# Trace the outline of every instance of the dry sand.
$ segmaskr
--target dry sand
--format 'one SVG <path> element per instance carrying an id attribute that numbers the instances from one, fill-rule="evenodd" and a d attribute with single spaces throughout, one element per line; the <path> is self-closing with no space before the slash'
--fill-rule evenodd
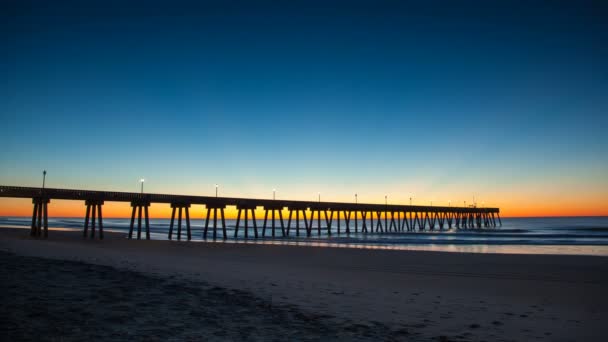
<path id="1" fill-rule="evenodd" d="M 223 340 L 360 340 L 571 341 L 608 340 L 608 258 L 587 256 L 511 255 L 349 249 L 222 243 L 201 243 L 125 240 L 123 234 L 107 233 L 104 241 L 83 240 L 78 232 L 52 231 L 48 240 L 30 239 L 26 229 L 0 229 L 0 251 L 9 252 L 2 254 L 2 330 L 5 337 L 75 340 L 97 339 L 184 340 L 210 339 Z"/>

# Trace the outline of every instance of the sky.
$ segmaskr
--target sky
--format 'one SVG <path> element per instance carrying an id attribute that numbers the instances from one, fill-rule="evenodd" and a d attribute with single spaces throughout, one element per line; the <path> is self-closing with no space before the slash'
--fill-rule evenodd
<path id="1" fill-rule="evenodd" d="M 275 188 L 278 198 L 308 200 L 353 201 L 356 192 L 360 203 L 406 203 L 439 205 L 473 203 L 500 208 L 503 216 L 608 215 L 608 3 L 599 1 L 167 1 L 6 1 L 0 3 L 0 144 L 0 185 L 41 186 L 42 170 L 47 170 L 47 186 L 96 190 L 139 191 L 139 179 L 145 178 L 145 192 L 180 194 L 213 195 L 218 183 L 220 196 L 270 198 Z M 31 201 L 0 198 L 0 215 L 31 215 Z M 84 204 L 57 202 L 48 209 L 51 216 L 83 216 Z M 128 206 L 110 205 L 106 216 L 129 216 Z M 160 208 L 151 215 L 168 216 L 168 208 Z"/>

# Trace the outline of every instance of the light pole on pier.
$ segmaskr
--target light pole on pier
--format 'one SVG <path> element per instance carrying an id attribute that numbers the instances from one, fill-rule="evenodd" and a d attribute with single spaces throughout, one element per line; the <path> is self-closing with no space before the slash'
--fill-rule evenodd
<path id="1" fill-rule="evenodd" d="M 451 200 L 448 201 L 449 207 L 451 207 Z"/>
<path id="2" fill-rule="evenodd" d="M 215 196 L 217 199 L 218 195 L 218 191 L 219 185 L 217 184 L 215 184 Z"/>
<path id="3" fill-rule="evenodd" d="M 276 189 L 273 189 L 273 200 L 277 199 L 276 198 Z"/>
<path id="4" fill-rule="evenodd" d="M 140 179 L 141 186 L 140 191 L 142 195 L 143 193 L 145 179 L 141 178 L 143 179 Z"/>
<path id="5" fill-rule="evenodd" d="M 319 191 L 318 194 L 318 202 L 321 202 L 321 195 Z"/>
<path id="6" fill-rule="evenodd" d="M 384 216 L 385 220 L 385 230 L 386 228 L 388 232 L 388 212 L 387 214 L 388 208 L 388 204 L 387 199 L 388 195 L 385 195 L 385 211 Z M 380 217 L 377 218 L 380 220 Z"/>
<path id="7" fill-rule="evenodd" d="M 410 195 L 410 199 L 409 197 L 410 203 L 410 207 L 412 204 L 412 199 L 413 195 Z"/>
<path id="8" fill-rule="evenodd" d="M 433 206 L 433 200 L 430 200 L 430 206 Z"/>
<path id="9" fill-rule="evenodd" d="M 47 174 L 46 170 L 43 170 L 43 179 L 42 188 L 44 191 L 45 187 L 45 184 L 46 172 Z"/>
<path id="10" fill-rule="evenodd" d="M 358 197 L 356 196 L 358 196 L 356 192 L 355 195 L 355 203 L 358 204 Z"/>
<path id="11" fill-rule="evenodd" d="M 464 202 L 464 206 L 466 209 L 466 199 Z"/>

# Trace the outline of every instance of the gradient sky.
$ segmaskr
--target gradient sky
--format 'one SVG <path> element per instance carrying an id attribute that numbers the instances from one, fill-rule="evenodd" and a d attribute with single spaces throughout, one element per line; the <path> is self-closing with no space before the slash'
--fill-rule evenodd
<path id="1" fill-rule="evenodd" d="M 40 186 L 42 169 L 48 170 L 47 186 L 138 192 L 140 177 L 146 178 L 146 192 L 211 195 L 219 182 L 220 195 L 270 197 L 275 187 L 279 198 L 311 200 L 320 192 L 323 200 L 353 201 L 355 191 L 361 202 L 382 203 L 386 193 L 391 203 L 407 203 L 412 193 L 416 204 L 460 204 L 464 201 L 500 207 L 504 216 L 563 215 L 608 215 L 608 3 L 603 1 L 411 1 L 307 1 L 263 2 L 217 1 L 194 3 L 179 1 L 156 2 L 90 1 L 2 1 L 0 8 L 0 128 L 0 185 Z M 0 215 L 30 214 L 30 202 L 0 199 Z M 83 215 L 83 203 L 50 206 L 50 215 Z M 113 211 L 115 216 L 127 215 L 127 207 Z"/>

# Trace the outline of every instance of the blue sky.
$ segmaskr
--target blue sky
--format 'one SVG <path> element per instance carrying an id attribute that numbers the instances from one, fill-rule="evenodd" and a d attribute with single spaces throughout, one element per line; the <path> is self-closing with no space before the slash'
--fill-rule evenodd
<path id="1" fill-rule="evenodd" d="M 480 197 L 499 205 L 513 205 L 513 201 L 500 202 L 517 186 L 540 185 L 539 191 L 565 184 L 568 191 L 576 189 L 579 202 L 591 191 L 594 200 L 608 199 L 608 166 L 606 129 L 608 125 L 608 42 L 607 6 L 601 2 L 348 1 L 297 1 L 279 5 L 274 2 L 132 2 L 127 6 L 117 1 L 66 2 L 6 1 L 1 5 L 0 112 L 4 132 L 0 138 L 0 184 L 37 185 L 41 169 L 48 169 L 50 185 L 132 191 L 141 176 L 148 178 L 150 191 L 188 193 L 212 192 L 216 182 L 230 195 L 264 196 L 269 189 L 279 188 L 286 197 L 307 199 L 321 190 L 331 200 L 348 200 L 355 190 L 371 201 L 383 201 L 383 193 L 402 201 L 414 192 L 419 200 Z"/>

